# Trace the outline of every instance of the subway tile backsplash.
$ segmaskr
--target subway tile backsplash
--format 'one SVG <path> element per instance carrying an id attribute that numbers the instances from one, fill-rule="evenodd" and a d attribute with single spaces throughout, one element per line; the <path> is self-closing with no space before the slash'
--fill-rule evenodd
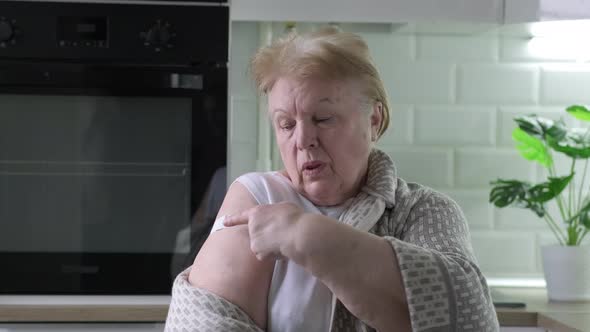
<path id="1" fill-rule="evenodd" d="M 545 174 L 542 168 L 519 157 L 511 138 L 515 116 L 536 113 L 553 119 L 566 118 L 568 124 L 577 124 L 563 112 L 566 106 L 576 103 L 590 103 L 590 66 L 567 59 L 553 59 L 529 52 L 529 39 L 490 32 L 460 34 L 439 32 L 404 29 L 402 33 L 392 29 L 351 24 L 342 27 L 346 30 L 359 33 L 366 39 L 389 92 L 392 110 L 390 129 L 377 144 L 392 156 L 402 178 L 424 184 L 446 193 L 461 205 L 469 222 L 475 251 L 485 275 L 506 277 L 521 276 L 541 276 L 538 246 L 555 242 L 545 223 L 528 210 L 497 209 L 488 202 L 489 182 L 498 178 L 512 178 L 543 181 Z M 258 146 L 259 136 L 258 121 L 248 121 L 247 116 L 265 116 L 258 108 L 258 99 L 247 78 L 247 61 L 260 43 L 261 25 L 254 23 L 232 23 L 232 107 L 230 157 L 230 175 L 233 179 L 243 172 L 256 169 L 258 159 L 267 158 Z M 568 165 L 556 157 L 558 173 L 565 173 Z M 301 32 L 318 25 L 297 25 Z M 283 32 L 274 24 L 273 36 Z"/>
<path id="2" fill-rule="evenodd" d="M 571 104 L 572 102 L 581 103 L 590 103 L 590 66 L 578 64 L 568 64 L 570 65 L 558 64 L 546 65 L 542 67 L 540 81 L 540 90 L 541 100 L 543 104 Z"/>
<path id="3" fill-rule="evenodd" d="M 414 104 L 416 100 L 420 100 L 426 104 L 451 104 L 454 100 L 454 84 L 449 84 L 453 79 L 455 71 L 455 66 L 451 64 L 426 62 L 422 63 L 412 62 L 406 62 L 404 63 L 396 63 L 387 71 L 381 70 L 382 78 L 385 84 L 392 102 L 395 103 Z"/>
<path id="4" fill-rule="evenodd" d="M 416 108 L 415 117 L 415 143 L 422 145 L 439 145 L 443 146 L 456 145 L 492 146 L 495 142 L 495 132 L 493 124 L 495 123 L 496 112 L 494 108 L 487 107 L 467 107 L 463 108 L 453 107 L 422 107 Z"/>

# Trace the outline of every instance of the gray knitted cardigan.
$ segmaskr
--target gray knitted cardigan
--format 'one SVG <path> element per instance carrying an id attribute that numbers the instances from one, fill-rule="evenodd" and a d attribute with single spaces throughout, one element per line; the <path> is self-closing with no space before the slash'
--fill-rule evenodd
<path id="1" fill-rule="evenodd" d="M 499 331 L 498 323 L 486 282 L 479 269 L 473 254 L 466 220 L 458 205 L 445 195 L 418 184 L 408 183 L 397 177 L 392 160 L 384 153 L 376 149 L 370 155 L 367 183 L 338 220 L 361 230 L 370 232 L 388 240 L 397 257 L 405 289 L 413 331 Z M 193 287 L 188 283 L 188 268 L 176 278 L 172 292 L 172 299 L 166 323 L 166 331 L 223 331 L 234 332 L 261 331 L 241 308 L 206 290 Z M 358 331 L 374 331 L 369 326 L 354 316 L 338 301 L 331 332 Z"/>

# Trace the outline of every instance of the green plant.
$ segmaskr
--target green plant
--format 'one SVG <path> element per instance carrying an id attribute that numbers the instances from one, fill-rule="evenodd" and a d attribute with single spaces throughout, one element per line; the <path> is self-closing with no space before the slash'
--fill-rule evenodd
<path id="1" fill-rule="evenodd" d="M 590 194 L 584 190 L 587 169 L 590 156 L 590 128 L 568 128 L 562 119 L 555 121 L 532 114 L 515 118 L 518 127 L 514 129 L 512 136 L 516 143 L 516 148 L 525 159 L 537 162 L 547 169 L 548 177 L 546 182 L 534 184 L 518 180 L 505 180 L 501 179 L 491 182 L 493 186 L 490 193 L 490 202 L 500 208 L 511 206 L 524 208 L 532 210 L 537 216 L 544 219 L 558 240 L 562 245 L 575 246 L 581 244 L 583 239 L 590 231 Z M 564 154 L 572 160 L 568 175 L 558 176 L 553 157 L 553 152 Z M 590 122 L 590 112 L 585 106 L 573 105 L 566 109 L 567 113 L 579 120 Z M 561 218 L 558 223 L 548 211 L 547 204 L 552 201 L 557 204 Z M 585 162 L 577 192 L 574 184 L 579 175 L 574 173 L 577 161 Z M 566 199 L 564 192 L 568 193 Z"/>

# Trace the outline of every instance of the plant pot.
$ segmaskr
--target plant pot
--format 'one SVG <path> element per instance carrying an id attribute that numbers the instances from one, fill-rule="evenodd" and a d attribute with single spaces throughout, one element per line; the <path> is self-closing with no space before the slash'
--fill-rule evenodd
<path id="1" fill-rule="evenodd" d="M 553 245 L 542 247 L 542 256 L 544 272 L 547 285 L 548 299 L 556 301 L 590 301 L 590 246 L 567 246 Z"/>

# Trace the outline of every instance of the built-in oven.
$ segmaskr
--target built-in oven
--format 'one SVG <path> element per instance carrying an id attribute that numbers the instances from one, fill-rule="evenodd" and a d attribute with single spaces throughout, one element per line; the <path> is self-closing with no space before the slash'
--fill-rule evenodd
<path id="1" fill-rule="evenodd" d="M 97 3 L 0 1 L 0 294 L 169 294 L 173 277 L 191 263 L 225 188 L 227 125 L 227 80 L 229 13 L 227 3 L 219 2 L 174 4 L 156 3 Z"/>

